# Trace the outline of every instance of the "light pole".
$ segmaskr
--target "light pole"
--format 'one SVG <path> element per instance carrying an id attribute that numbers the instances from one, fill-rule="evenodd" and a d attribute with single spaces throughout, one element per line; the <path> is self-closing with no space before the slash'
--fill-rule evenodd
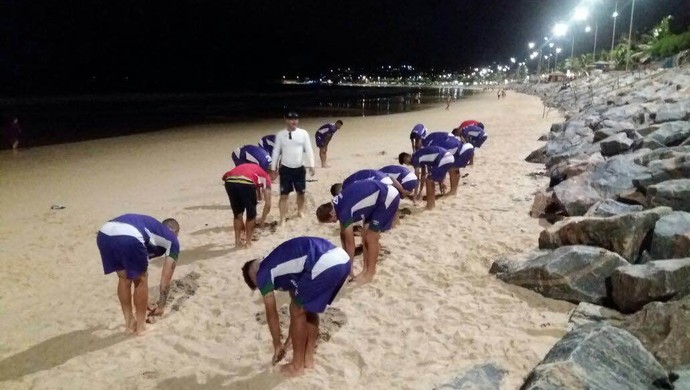
<path id="1" fill-rule="evenodd" d="M 633 25 L 634 10 L 635 4 L 635 0 L 632 0 L 631 14 L 630 19 L 629 33 L 628 40 L 628 47 L 626 63 L 626 72 L 629 68 L 629 64 L 631 59 L 631 36 Z"/>
<path id="2" fill-rule="evenodd" d="M 574 19 L 577 21 L 582 21 L 586 19 L 588 15 L 588 10 L 583 7 L 579 7 L 575 10 L 574 15 Z M 573 67 L 574 61 L 574 47 L 575 29 L 572 29 L 571 54 L 571 68 Z"/>
<path id="3" fill-rule="evenodd" d="M 554 71 L 557 71 L 558 55 L 561 51 L 562 50 L 559 46 L 558 48 L 557 46 L 556 51 L 554 66 Z"/>
<path id="4" fill-rule="evenodd" d="M 558 37 L 563 36 L 567 33 L 568 29 L 568 26 L 564 23 L 558 23 L 553 27 L 553 31 L 554 35 Z M 572 57 L 572 52 L 571 55 Z"/>
<path id="5" fill-rule="evenodd" d="M 615 9 L 613 15 L 612 13 L 613 20 L 614 18 L 613 25 L 613 29 L 611 46 L 611 50 L 612 52 L 614 48 L 615 38 L 616 23 L 618 15 L 617 9 L 618 1 L 616 1 L 615 5 Z"/>

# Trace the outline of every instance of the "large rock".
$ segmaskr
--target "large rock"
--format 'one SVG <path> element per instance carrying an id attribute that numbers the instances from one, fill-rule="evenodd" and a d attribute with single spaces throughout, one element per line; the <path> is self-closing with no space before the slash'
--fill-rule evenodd
<path id="1" fill-rule="evenodd" d="M 680 211 L 690 211 L 690 179 L 680 179 L 676 180 L 671 180 L 656 184 L 649 187 L 647 193 L 647 197 L 651 205 L 656 206 L 667 206 Z"/>
<path id="2" fill-rule="evenodd" d="M 656 113 L 655 122 L 659 123 L 664 122 L 686 120 L 690 118 L 690 100 L 685 100 L 675 103 L 671 104 L 667 104 L 660 106 Z"/>
<path id="3" fill-rule="evenodd" d="M 539 239 L 539 249 L 552 249 L 567 245 L 588 245 L 597 246 L 618 253 L 631 263 L 636 261 L 645 236 L 652 230 L 656 222 L 662 217 L 671 213 L 671 209 L 666 207 L 660 207 L 653 209 L 635 213 L 630 213 L 609 217 L 574 217 L 556 223 L 541 232 Z"/>
<path id="4" fill-rule="evenodd" d="M 665 147 L 653 150 L 646 153 L 640 155 L 634 159 L 634 162 L 640 165 L 647 166 L 651 162 L 657 160 L 662 160 L 679 157 L 690 153 L 690 146 L 677 146 L 675 147 Z"/>
<path id="5" fill-rule="evenodd" d="M 489 272 L 491 274 L 495 274 L 511 272 L 521 267 L 523 263 L 527 262 L 534 259 L 551 253 L 553 251 L 547 250 L 533 250 L 531 251 L 511 254 L 500 257 L 491 265 Z"/>
<path id="6" fill-rule="evenodd" d="M 603 140 L 609 137 L 616 135 L 617 133 L 616 129 L 610 128 L 603 128 L 594 132 L 593 137 L 593 142 L 598 142 Z"/>
<path id="7" fill-rule="evenodd" d="M 600 201 L 594 204 L 585 214 L 585 216 L 607 217 L 633 212 L 637 212 L 641 211 L 645 208 L 640 205 L 633 205 L 619 202 L 612 199 L 605 199 L 607 200 Z"/>
<path id="8" fill-rule="evenodd" d="M 542 190 L 535 194 L 535 196 L 530 213 L 530 216 L 534 218 L 541 218 L 547 215 L 547 214 L 556 212 L 559 208 L 553 198 L 553 193 Z"/>
<path id="9" fill-rule="evenodd" d="M 535 150 L 528 155 L 525 159 L 525 161 L 533 163 L 538 163 L 542 164 L 546 162 L 547 158 L 545 154 L 546 148 L 546 146 L 543 146 L 538 149 Z"/>
<path id="10" fill-rule="evenodd" d="M 646 172 L 642 172 L 632 180 L 633 185 L 638 189 L 646 193 L 650 186 L 669 180 L 690 178 L 690 154 L 685 154 L 680 156 L 661 160 L 657 160 L 649 162 Z"/>
<path id="11" fill-rule="evenodd" d="M 690 257 L 690 213 L 681 211 L 676 211 L 659 219 L 654 228 L 651 244 L 649 252 L 653 259 L 669 259 Z"/>
<path id="12" fill-rule="evenodd" d="M 433 389 L 438 390 L 468 390 L 472 389 L 493 390 L 501 390 L 501 382 L 508 371 L 495 363 L 489 363 L 481 365 L 475 366 L 467 372 L 458 376 L 448 383 L 442 385 Z"/>
<path id="13" fill-rule="evenodd" d="M 621 155 L 612 157 L 604 163 L 597 165 L 591 173 L 590 180 L 592 188 L 596 190 L 602 198 L 613 198 L 617 195 L 635 190 L 635 186 L 633 180 L 649 172 L 648 168 L 636 164 L 626 157 Z"/>
<path id="14" fill-rule="evenodd" d="M 620 326 L 636 336 L 641 342 L 656 358 L 667 369 L 674 369 L 690 364 L 690 296 L 677 301 L 663 303 L 655 302 L 649 304 L 623 322 Z"/>
<path id="15" fill-rule="evenodd" d="M 515 261 L 509 266 L 491 266 L 495 270 L 503 270 L 503 272 L 496 272 L 496 276 L 503 281 L 536 291 L 549 298 L 564 300 L 576 303 L 585 302 L 600 304 L 609 303 L 606 281 L 616 268 L 629 264 L 625 259 L 614 253 L 603 249 L 590 246 L 576 245 L 572 246 L 564 246 L 545 254 L 538 252 L 528 252 L 532 257 L 520 262 Z"/>
<path id="16" fill-rule="evenodd" d="M 611 279 L 612 297 L 614 302 L 621 312 L 628 313 L 637 311 L 649 302 L 669 300 L 680 295 L 687 294 L 690 277 L 690 258 L 662 260 L 653 261 L 643 264 L 623 266 L 612 272 Z"/>
<path id="17" fill-rule="evenodd" d="M 602 198 L 597 191 L 590 186 L 589 174 L 581 174 L 568 179 L 560 183 L 553 188 L 554 197 L 557 201 L 566 211 L 569 216 L 579 216 L 584 215 L 591 206 Z"/>
<path id="18" fill-rule="evenodd" d="M 690 122 L 682 121 L 677 122 L 670 122 L 662 124 L 656 131 L 646 137 L 667 146 L 675 146 L 680 144 L 690 136 Z"/>
<path id="19" fill-rule="evenodd" d="M 607 138 L 601 141 L 600 146 L 602 156 L 611 156 L 619 154 L 624 153 L 631 149 L 633 142 L 625 133 L 618 133 Z"/>
<path id="20" fill-rule="evenodd" d="M 581 302 L 571 313 L 569 319 L 566 329 L 569 332 L 580 326 L 588 324 L 604 322 L 616 326 L 618 326 L 625 322 L 626 316 L 615 310 L 598 305 L 585 302 Z"/>
<path id="21" fill-rule="evenodd" d="M 652 389 L 655 382 L 667 384 L 670 382 L 663 366 L 643 346 L 638 339 L 626 331 L 606 324 L 592 324 L 579 327 L 569 333 L 556 343 L 539 365 L 530 373 L 520 390 L 529 390 L 598 389 L 602 390 L 617 389 Z"/>

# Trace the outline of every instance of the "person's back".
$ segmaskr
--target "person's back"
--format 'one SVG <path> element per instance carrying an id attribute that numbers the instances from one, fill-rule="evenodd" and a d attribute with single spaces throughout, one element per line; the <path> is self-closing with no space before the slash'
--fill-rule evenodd
<path id="1" fill-rule="evenodd" d="M 461 130 L 462 136 L 465 140 L 473 145 L 473 146 L 478 148 L 481 147 L 488 137 L 484 129 L 478 126 L 471 125 L 466 127 Z"/>
<path id="2" fill-rule="evenodd" d="M 413 128 L 410 134 L 410 137 L 412 149 L 413 152 L 417 150 L 422 147 L 423 140 L 427 135 L 427 131 L 426 127 L 422 124 L 416 124 Z"/>
<path id="3" fill-rule="evenodd" d="M 339 195 L 332 200 L 336 214 L 342 226 L 346 227 L 353 223 L 363 220 L 367 221 L 375 214 L 378 208 L 388 209 L 397 198 L 399 202 L 399 194 L 397 190 L 391 186 L 372 180 L 361 180 L 351 184 L 347 188 L 343 188 Z"/>
<path id="4" fill-rule="evenodd" d="M 146 246 L 149 258 L 159 257 L 165 255 L 177 259 L 180 249 L 178 238 L 173 233 L 167 226 L 150 216 L 138 214 L 124 214 L 109 221 L 101 231 L 106 234 L 112 236 L 124 235 L 135 237 L 141 241 Z"/>
<path id="5" fill-rule="evenodd" d="M 431 145 L 438 146 L 438 143 L 444 141 L 450 137 L 455 137 L 452 133 L 444 131 L 439 132 L 434 132 L 430 133 L 426 136 L 422 142 L 422 146 L 426 147 Z"/>
<path id="6" fill-rule="evenodd" d="M 444 148 L 437 146 L 428 146 L 419 150 L 412 155 L 412 160 L 411 165 L 415 167 L 427 166 L 428 167 L 436 167 L 444 165 L 444 163 L 453 163 L 452 155 Z M 443 161 L 450 155 L 450 162 Z"/>
<path id="7" fill-rule="evenodd" d="M 387 165 L 378 170 L 386 174 L 390 177 L 398 181 L 406 191 L 410 192 L 414 191 L 418 184 L 418 178 L 414 172 L 405 167 L 398 165 Z"/>
<path id="8" fill-rule="evenodd" d="M 343 189 L 349 187 L 353 183 L 362 180 L 375 180 L 387 185 L 392 185 L 393 183 L 390 177 L 384 173 L 380 171 L 371 169 L 363 169 L 355 172 L 349 176 L 343 181 L 342 186 Z"/>
<path id="9" fill-rule="evenodd" d="M 232 159 L 236 166 L 246 163 L 256 164 L 266 171 L 270 168 L 271 162 L 271 157 L 269 153 L 261 147 L 253 145 L 245 145 L 234 150 L 232 154 Z"/>

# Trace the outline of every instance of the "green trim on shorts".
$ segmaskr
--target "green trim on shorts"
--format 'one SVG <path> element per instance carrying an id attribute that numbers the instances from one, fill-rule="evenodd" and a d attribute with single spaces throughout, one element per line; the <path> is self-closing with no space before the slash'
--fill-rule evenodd
<path id="1" fill-rule="evenodd" d="M 304 306 L 303 302 L 302 302 L 300 297 L 293 297 L 292 300 L 295 304 L 302 308 L 304 307 Z"/>
<path id="2" fill-rule="evenodd" d="M 172 253 L 167 256 L 173 259 L 173 261 L 177 262 L 179 255 L 179 253 Z"/>

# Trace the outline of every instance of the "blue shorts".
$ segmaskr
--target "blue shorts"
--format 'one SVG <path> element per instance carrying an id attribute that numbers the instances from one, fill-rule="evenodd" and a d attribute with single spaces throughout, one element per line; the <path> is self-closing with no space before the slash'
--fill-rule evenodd
<path id="1" fill-rule="evenodd" d="M 454 162 L 453 164 L 447 164 L 440 167 L 433 167 L 429 169 L 429 177 L 431 177 L 433 181 L 438 182 L 442 182 L 450 168 L 454 166 Z"/>
<path id="2" fill-rule="evenodd" d="M 474 148 L 470 148 L 461 153 L 461 149 L 454 155 L 455 159 L 453 166 L 455 167 L 462 168 L 466 167 L 469 163 L 474 154 Z"/>
<path id="3" fill-rule="evenodd" d="M 342 248 L 336 247 L 322 255 L 315 264 L 311 272 L 304 272 L 298 281 L 294 296 L 296 303 L 303 307 L 305 311 L 313 313 L 320 313 L 324 312 L 327 306 L 331 304 L 350 274 L 351 266 L 351 262 L 348 254 Z"/>
<path id="4" fill-rule="evenodd" d="M 99 232 L 97 236 L 97 243 L 101 256 L 104 272 L 106 274 L 118 271 L 125 270 L 128 279 L 135 279 L 147 271 L 148 263 L 148 252 L 144 244 L 135 237 L 123 235 L 111 236 Z"/>
<path id="5" fill-rule="evenodd" d="M 480 148 L 484 142 L 488 139 L 488 135 L 486 133 L 481 136 L 477 137 L 470 137 L 470 139 L 468 141 L 476 148 Z"/>
<path id="6" fill-rule="evenodd" d="M 383 232 L 391 229 L 395 217 L 395 213 L 397 212 L 400 200 L 400 195 L 398 191 L 391 186 L 388 186 L 388 190 L 386 202 L 382 205 L 378 205 L 373 211 L 370 217 L 363 222 L 366 222 L 371 230 L 378 232 Z"/>

